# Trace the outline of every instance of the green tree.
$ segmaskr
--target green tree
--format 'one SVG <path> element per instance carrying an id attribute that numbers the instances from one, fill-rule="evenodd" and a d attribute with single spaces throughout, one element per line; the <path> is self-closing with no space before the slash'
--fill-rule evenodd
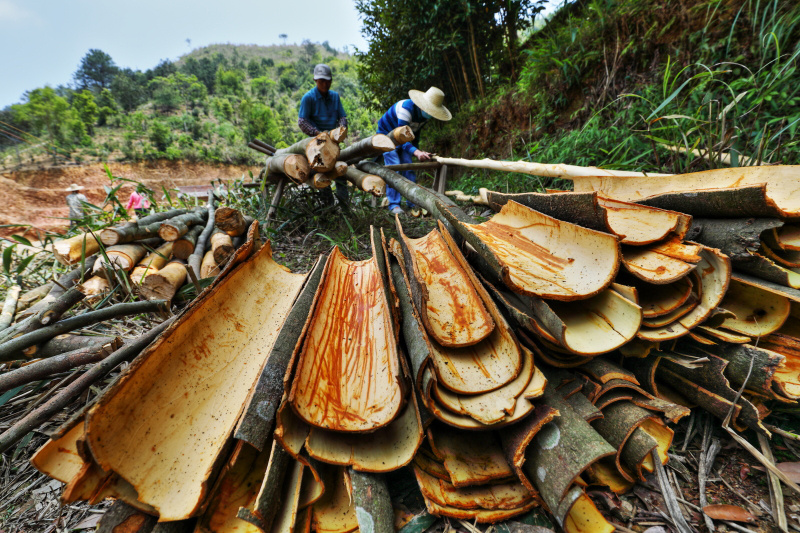
<path id="1" fill-rule="evenodd" d="M 84 124 L 86 131 L 90 136 L 94 136 L 94 126 L 97 122 L 99 114 L 99 108 L 91 91 L 87 90 L 82 91 L 74 94 L 73 98 L 72 105 L 82 123 Z"/>
<path id="2" fill-rule="evenodd" d="M 147 80 L 145 75 L 141 72 L 127 68 L 118 72 L 111 82 L 111 91 L 115 99 L 124 111 L 128 112 L 132 111 L 146 100 L 147 96 Z"/>
<path id="3" fill-rule="evenodd" d="M 165 125 L 157 120 L 150 125 L 149 139 L 156 147 L 161 152 L 165 152 L 172 142 L 172 137 L 171 130 Z"/>
<path id="4" fill-rule="evenodd" d="M 245 73 L 239 69 L 227 70 L 222 67 L 217 69 L 215 83 L 215 93 L 222 95 L 242 95 L 244 92 L 244 87 L 243 83 L 245 79 Z"/>
<path id="5" fill-rule="evenodd" d="M 109 87 L 115 75 L 119 70 L 112 59 L 110 55 L 98 49 L 90 49 L 88 53 L 82 58 L 78 69 L 74 74 L 74 79 L 79 90 L 88 89 L 96 90 Z"/>
<path id="6" fill-rule="evenodd" d="M 102 126 L 108 124 L 108 118 L 119 114 L 119 109 L 117 103 L 109 89 L 103 89 L 97 99 L 97 106 L 99 107 L 97 125 Z"/>
<path id="7" fill-rule="evenodd" d="M 45 132 L 53 145 L 64 141 L 62 126 L 69 117 L 69 105 L 66 99 L 56 94 L 53 88 L 47 87 L 35 89 L 27 94 L 27 103 L 14 107 L 17 114 L 17 120 L 28 123 L 38 132 Z"/>

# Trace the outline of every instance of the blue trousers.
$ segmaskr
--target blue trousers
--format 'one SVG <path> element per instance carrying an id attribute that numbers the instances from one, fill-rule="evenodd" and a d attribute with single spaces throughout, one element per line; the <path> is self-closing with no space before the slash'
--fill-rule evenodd
<path id="1" fill-rule="evenodd" d="M 397 149 L 383 154 L 384 164 L 389 165 L 412 163 L 413 158 L 411 155 L 399 149 Z M 387 185 L 386 188 L 386 195 L 389 201 L 388 210 L 401 205 L 402 197 L 398 191 Z M 416 184 L 417 179 L 414 171 L 401 171 L 399 173 Z M 406 200 L 409 209 L 413 208 L 414 204 L 410 201 Z"/>

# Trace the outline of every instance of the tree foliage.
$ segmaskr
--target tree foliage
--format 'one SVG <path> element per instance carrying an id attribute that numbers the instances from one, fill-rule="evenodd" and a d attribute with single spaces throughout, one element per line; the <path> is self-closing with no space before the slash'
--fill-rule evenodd
<path id="1" fill-rule="evenodd" d="M 517 75 L 518 69 L 517 33 L 531 25 L 536 14 L 543 9 L 544 0 L 410 0 L 400 3 L 389 0 L 356 0 L 356 7 L 363 19 L 362 32 L 369 44 L 369 51 L 358 51 L 361 81 L 373 102 L 382 109 L 407 96 L 408 89 L 426 90 L 431 84 L 442 88 L 453 106 L 486 94 L 488 88 Z"/>
<path id="2" fill-rule="evenodd" d="M 78 68 L 74 75 L 76 85 L 79 90 L 88 89 L 98 90 L 110 87 L 112 81 L 118 69 L 110 55 L 98 49 L 90 49 L 82 59 Z"/>

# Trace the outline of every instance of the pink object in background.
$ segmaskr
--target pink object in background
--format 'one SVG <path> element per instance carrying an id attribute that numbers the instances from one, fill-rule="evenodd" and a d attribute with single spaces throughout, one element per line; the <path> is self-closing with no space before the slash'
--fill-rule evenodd
<path id="1" fill-rule="evenodd" d="M 127 204 L 125 209 L 146 209 L 150 207 L 149 199 L 145 195 L 141 195 L 137 192 L 133 191 L 130 196 Z"/>

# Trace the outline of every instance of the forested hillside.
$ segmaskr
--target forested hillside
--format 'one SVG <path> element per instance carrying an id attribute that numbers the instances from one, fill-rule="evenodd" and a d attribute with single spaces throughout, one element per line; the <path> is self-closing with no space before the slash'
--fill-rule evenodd
<path id="1" fill-rule="evenodd" d="M 464 1 L 457 4 L 432 0 L 405 2 L 400 6 L 386 0 L 357 0 L 370 50 L 362 55 L 362 84 L 380 108 L 403 96 L 407 87 L 441 86 L 447 94 L 456 117 L 448 124 L 433 124 L 426 135 L 440 153 L 464 157 L 492 157 L 655 171 L 682 172 L 732 165 L 767 163 L 800 164 L 800 147 L 796 135 L 800 122 L 800 75 L 797 68 L 800 51 L 800 4 L 790 0 L 688 0 L 676 3 L 647 0 L 584 0 L 565 3 L 544 25 L 540 19 L 543 2 L 520 0 L 505 2 Z M 517 176 L 509 183 L 505 174 L 502 184 L 518 191 L 569 184 L 545 183 L 536 178 Z M 488 185 L 492 175 L 484 173 L 465 175 L 464 189 Z"/>
<path id="2" fill-rule="evenodd" d="M 70 85 L 37 88 L 28 92 L 23 102 L 0 111 L 0 168 L 57 162 L 132 161 L 160 159 L 217 162 L 233 164 L 253 164 L 262 159 L 246 146 L 249 139 L 258 138 L 280 145 L 299 139 L 302 134 L 296 125 L 298 104 L 303 93 L 313 87 L 312 72 L 314 64 L 324 61 L 332 67 L 334 75 L 333 89 L 341 93 L 353 136 L 372 131 L 377 112 L 366 111 L 356 72 L 356 59 L 327 45 L 307 42 L 299 46 L 213 45 L 195 50 L 173 62 L 167 60 L 144 72 L 116 65 L 109 55 L 100 50 L 90 50 L 80 62 Z"/>

